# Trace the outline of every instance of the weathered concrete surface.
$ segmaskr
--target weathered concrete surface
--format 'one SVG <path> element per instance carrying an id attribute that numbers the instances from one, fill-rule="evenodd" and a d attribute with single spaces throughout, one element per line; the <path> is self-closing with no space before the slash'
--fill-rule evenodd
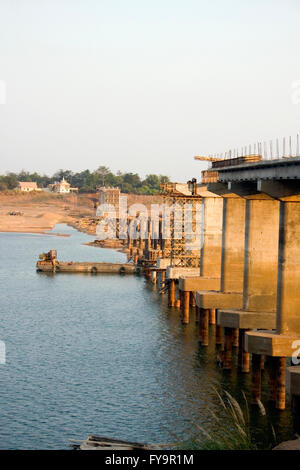
<path id="1" fill-rule="evenodd" d="M 194 275 L 194 279 L 191 279 L 191 273 L 188 274 L 189 279 L 185 279 L 185 273 L 181 272 L 179 284 L 179 290 L 193 292 L 197 290 L 220 290 L 220 283 L 222 256 L 222 230 L 223 208 L 223 199 L 213 194 L 206 191 L 206 188 L 202 189 L 202 194 L 205 190 L 205 196 L 202 200 L 202 232 L 201 236 L 202 242 L 202 246 L 200 262 L 200 268 Z"/>
<path id="2" fill-rule="evenodd" d="M 223 198 L 217 197 L 202 198 L 202 209 L 204 214 L 203 235 L 202 233 L 203 240 L 203 244 L 200 261 L 200 276 L 207 277 L 216 278 L 220 277 L 222 256 L 222 233 L 223 211 Z"/>
<path id="3" fill-rule="evenodd" d="M 245 234 L 246 200 L 239 198 L 225 198 L 224 203 L 225 207 L 223 213 L 224 220 L 223 225 L 222 265 L 222 270 L 221 274 L 222 278 L 221 285 L 221 290 L 224 292 L 235 292 L 240 293 L 243 291 L 244 275 L 244 258 Z"/>
<path id="4" fill-rule="evenodd" d="M 276 314 L 269 312 L 253 312 L 241 310 L 218 310 L 217 316 L 217 320 L 218 324 L 224 327 L 244 329 L 275 329 L 276 325 Z"/>
<path id="5" fill-rule="evenodd" d="M 277 305 L 276 326 L 276 333 L 266 332 L 262 333 L 246 332 L 246 340 L 247 350 L 252 353 L 261 354 L 266 354 L 272 356 L 291 357 L 294 351 L 292 345 L 295 340 L 300 340 L 300 294 L 299 289 L 300 267 L 300 246 L 299 242 L 300 232 L 300 204 L 292 202 L 280 202 L 279 242 L 277 251 L 278 261 Z"/>
<path id="6" fill-rule="evenodd" d="M 248 218 L 247 250 L 245 263 L 244 302 L 243 308 L 248 311 L 263 311 L 276 312 L 277 281 L 278 259 L 279 208 L 279 202 L 270 200 L 248 200 L 249 207 Z"/>
<path id="7" fill-rule="evenodd" d="M 300 396 L 300 366 L 293 366 L 287 368 L 287 379 L 286 384 L 287 392 L 291 395 L 295 395 Z"/>
<path id="8" fill-rule="evenodd" d="M 279 249 L 279 267 L 280 283 L 278 286 L 278 295 L 277 326 L 277 331 L 284 334 L 300 334 L 300 290 L 299 286 L 300 272 L 300 203 L 286 203 L 281 204 L 281 219 L 282 224 L 281 229 L 281 243 Z"/>
<path id="9" fill-rule="evenodd" d="M 279 181 L 273 180 L 257 180 L 257 189 L 262 192 L 274 198 L 279 199 L 285 198 L 289 196 L 300 194 L 300 186 L 298 181 L 292 181 L 288 180 L 288 181 L 283 180 Z"/>
<path id="10" fill-rule="evenodd" d="M 245 212 L 246 204 L 245 200 L 235 197 L 233 198 L 229 197 L 223 200 L 222 217 L 221 261 L 220 270 L 221 278 L 219 292 L 212 292 L 213 288 L 197 290 L 196 305 L 201 308 L 207 309 L 230 308 L 243 308 L 243 283 L 244 261 L 245 225 Z"/>
<path id="11" fill-rule="evenodd" d="M 197 291 L 196 296 L 196 306 L 200 308 L 207 309 L 226 309 L 230 308 L 237 309 L 241 309 L 243 305 L 243 297 L 242 293 L 230 293 L 207 291 Z"/>
<path id="12" fill-rule="evenodd" d="M 193 277 L 199 274 L 199 268 L 194 268 L 178 267 L 174 267 L 168 266 L 166 270 L 166 278 L 169 279 L 178 279 L 182 276 L 189 276 Z"/>
<path id="13" fill-rule="evenodd" d="M 255 182 L 242 182 L 244 183 L 236 182 L 231 182 L 231 181 L 227 183 L 229 191 L 243 197 L 258 194 L 257 185 Z"/>
<path id="14" fill-rule="evenodd" d="M 156 267 L 160 269 L 166 269 L 169 265 L 170 267 L 171 262 L 170 258 L 158 258 L 156 263 Z M 180 261 L 178 260 L 173 260 L 173 263 L 175 264 Z"/>
<path id="15" fill-rule="evenodd" d="M 280 334 L 275 332 L 269 331 L 252 331 L 246 332 L 245 339 L 245 348 L 247 352 L 263 355 L 278 357 L 291 357 L 295 351 L 293 345 L 295 341 L 300 339 L 299 336 L 288 335 Z"/>
<path id="16" fill-rule="evenodd" d="M 217 279 L 212 278 L 198 277 L 180 277 L 179 280 L 179 289 L 183 291 L 186 291 L 195 292 L 199 290 L 211 290 L 216 291 L 220 290 L 221 282 L 220 278 L 215 278 Z"/>
<path id="17" fill-rule="evenodd" d="M 291 395 L 293 395 L 300 396 L 300 366 L 293 366 L 287 368 L 287 392 Z"/>
<path id="18" fill-rule="evenodd" d="M 195 292 L 200 289 L 209 290 L 218 290 L 222 287 L 220 282 L 222 258 L 222 235 L 223 213 L 223 206 L 224 200 L 218 196 L 208 192 L 202 199 L 201 207 L 202 213 L 201 242 L 200 267 L 194 273 L 193 278 L 191 269 L 186 275 L 182 270 L 180 274 L 179 289 L 182 294 L 181 315 L 183 323 L 189 323 L 189 304 L 190 292 Z"/>

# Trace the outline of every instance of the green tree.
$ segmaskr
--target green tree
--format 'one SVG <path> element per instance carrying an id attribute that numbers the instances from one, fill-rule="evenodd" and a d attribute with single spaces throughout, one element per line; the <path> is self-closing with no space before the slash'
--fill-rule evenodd
<path id="1" fill-rule="evenodd" d="M 99 176 L 100 176 L 102 180 L 102 184 L 104 187 L 105 183 L 105 178 L 110 172 L 109 168 L 105 166 L 99 166 L 97 170 L 96 170 Z"/>

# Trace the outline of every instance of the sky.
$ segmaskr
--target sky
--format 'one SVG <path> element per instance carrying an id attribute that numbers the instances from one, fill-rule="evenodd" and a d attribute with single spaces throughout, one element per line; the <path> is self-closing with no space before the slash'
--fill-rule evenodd
<path id="1" fill-rule="evenodd" d="M 194 155 L 215 154 L 257 142 L 297 134 L 300 130 L 300 0 L 24 0 L 0 0 L 0 173 L 23 170 L 51 174 L 60 169 L 79 171 L 106 165 L 113 171 L 134 172 L 144 176 L 151 173 L 168 175 L 173 181 L 184 181 L 199 176 L 206 164 L 193 160 Z M 1 85 L 6 91 L 5 100 L 1 99 Z"/>

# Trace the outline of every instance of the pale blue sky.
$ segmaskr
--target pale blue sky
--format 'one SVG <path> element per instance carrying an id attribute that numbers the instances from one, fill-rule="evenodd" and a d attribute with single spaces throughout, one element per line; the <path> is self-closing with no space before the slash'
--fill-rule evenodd
<path id="1" fill-rule="evenodd" d="M 178 182 L 199 176 L 203 164 L 193 161 L 193 155 L 221 152 L 231 148 L 300 132 L 300 105 L 293 104 L 291 98 L 292 83 L 300 78 L 300 4 L 299 0 L 79 0 L 0 0 L 0 79 L 7 83 L 7 104 L 0 106 L 0 172 L 26 170 L 52 173 L 60 168 L 78 170 L 106 165 L 113 170 L 165 174 Z"/>

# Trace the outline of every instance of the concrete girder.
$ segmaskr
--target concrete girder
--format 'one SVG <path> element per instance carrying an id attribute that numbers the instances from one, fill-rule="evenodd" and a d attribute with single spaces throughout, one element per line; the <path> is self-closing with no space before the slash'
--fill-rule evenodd
<path id="1" fill-rule="evenodd" d="M 208 191 L 209 191 L 212 193 L 222 196 L 233 193 L 228 189 L 228 184 L 226 183 L 208 183 L 207 186 Z"/>
<path id="2" fill-rule="evenodd" d="M 229 181 L 227 186 L 229 191 L 229 192 L 234 193 L 241 197 L 253 195 L 258 193 L 257 185 L 256 182 L 248 182 L 238 183 L 233 181 Z"/>
<path id="3" fill-rule="evenodd" d="M 278 199 L 286 197 L 300 194 L 300 181 L 282 180 L 283 181 L 271 180 L 257 180 L 257 187 L 258 191 L 267 194 L 273 198 Z"/>
<path id="4" fill-rule="evenodd" d="M 269 161 L 261 161 L 257 163 L 249 163 L 233 167 L 221 168 L 216 169 L 219 173 L 219 182 L 225 183 L 231 181 L 239 182 L 244 181 L 256 181 L 260 179 L 265 180 L 291 180 L 300 180 L 300 156 L 291 158 Z"/>

